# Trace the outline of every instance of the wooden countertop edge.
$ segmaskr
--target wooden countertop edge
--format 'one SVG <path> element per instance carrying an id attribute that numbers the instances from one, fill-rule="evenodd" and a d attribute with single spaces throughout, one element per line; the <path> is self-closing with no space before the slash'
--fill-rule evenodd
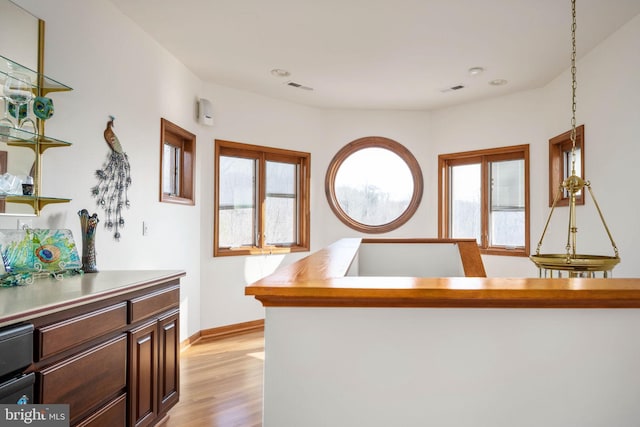
<path id="1" fill-rule="evenodd" d="M 440 278 L 347 276 L 349 268 L 356 256 L 361 243 L 384 243 L 384 239 L 369 239 L 349 238 L 340 240 L 246 287 L 245 294 L 253 296 L 266 307 L 438 307 L 533 308 L 640 308 L 640 279 L 593 279 L 577 278 L 563 279 L 517 278 L 455 277 Z M 385 242 L 414 243 L 450 242 L 446 240 L 420 239 L 392 239 Z M 468 275 L 483 275 L 484 268 L 471 263 L 470 271 L 464 271 Z M 462 240 L 457 242 L 463 251 L 478 250 L 474 241 L 472 248 Z M 479 258 L 479 253 L 472 252 L 472 259 Z"/>
<path id="2" fill-rule="evenodd" d="M 420 278 L 398 277 L 347 277 L 301 282 L 282 281 L 280 277 L 269 277 L 245 288 L 245 294 L 253 296 L 266 307 L 302 306 L 315 307 L 438 307 L 531 308 L 640 308 L 640 279 L 580 279 L 498 278 Z"/>
<path id="3" fill-rule="evenodd" d="M 186 272 L 182 271 L 177 272 L 153 279 L 147 281 L 132 283 L 111 289 L 107 291 L 97 293 L 52 304 L 39 306 L 32 309 L 0 317 L 0 327 L 11 324 L 30 320 L 34 318 L 58 312 L 64 310 L 82 305 L 99 301 L 152 287 L 164 282 L 174 281 L 182 277 L 186 276 Z M 95 273 L 85 273 L 89 275 Z"/>
<path id="4" fill-rule="evenodd" d="M 434 299 L 416 300 L 394 299 L 326 299 L 318 298 L 306 299 L 298 298 L 256 297 L 264 307 L 299 307 L 352 308 L 475 308 L 526 309 L 572 308 L 607 309 L 640 308 L 640 299 L 628 300 L 613 299 L 609 300 L 575 300 L 571 301 L 543 300 L 474 300 L 458 299 L 444 300 Z"/>

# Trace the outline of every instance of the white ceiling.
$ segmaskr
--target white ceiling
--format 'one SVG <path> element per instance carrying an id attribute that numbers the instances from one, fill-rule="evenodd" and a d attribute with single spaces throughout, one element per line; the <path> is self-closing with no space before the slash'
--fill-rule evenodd
<path id="1" fill-rule="evenodd" d="M 332 108 L 395 109 L 432 109 L 543 86 L 570 66 L 570 48 L 571 6 L 568 0 L 115 0 L 109 0 L 203 80 L 311 106 Z M 640 0 L 577 0 L 577 41 L 579 57 L 640 13 Z M 289 70 L 291 77 L 275 77 L 269 71 L 275 68 Z M 476 66 L 485 67 L 485 73 L 471 77 L 467 70 Z M 493 87 L 487 83 L 494 79 L 507 79 L 509 84 Z M 287 86 L 288 80 L 311 87 L 312 91 Z M 457 91 L 443 91 L 455 85 L 465 85 Z"/>

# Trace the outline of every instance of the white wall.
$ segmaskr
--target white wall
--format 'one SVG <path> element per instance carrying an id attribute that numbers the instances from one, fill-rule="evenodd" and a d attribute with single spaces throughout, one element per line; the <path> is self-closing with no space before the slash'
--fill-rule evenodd
<path id="1" fill-rule="evenodd" d="M 540 91 L 528 91 L 512 95 L 434 112 L 433 117 L 434 126 L 433 130 L 435 143 L 441 153 L 451 153 L 485 148 L 529 144 L 530 158 L 531 247 L 535 249 L 538 237 L 537 230 L 541 230 L 540 221 L 544 221 L 545 209 L 547 198 L 546 190 L 548 157 L 548 138 L 553 135 L 546 135 L 541 123 L 541 117 L 545 102 Z M 533 276 L 538 271 L 528 258 L 518 257 L 483 256 L 487 276 Z M 437 154 L 435 164 L 429 171 L 429 179 L 425 184 L 432 187 L 437 198 Z"/>
<path id="2" fill-rule="evenodd" d="M 592 188 L 619 250 L 622 261 L 613 273 L 615 277 L 638 277 L 640 268 L 635 261 L 640 254 L 637 244 L 640 235 L 635 213 L 640 207 L 640 202 L 633 196 L 634 172 L 640 159 L 640 147 L 637 142 L 640 132 L 637 100 L 640 95 L 640 57 L 632 53 L 640 51 L 640 15 L 636 17 L 578 61 L 577 122 L 585 125 L 585 177 L 592 182 Z M 432 114 L 434 142 L 442 153 L 518 144 L 530 144 L 531 212 L 531 250 L 534 254 L 548 215 L 548 139 L 571 129 L 571 82 L 568 70 L 543 88 L 485 101 L 437 111 Z M 578 243 L 578 252 L 610 255 L 614 253 L 591 198 L 587 196 L 586 205 L 577 209 Z M 482 256 L 488 276 L 535 276 L 538 272 L 527 258 Z M 564 253 L 567 231 L 568 207 L 556 209 L 542 246 L 541 253 Z M 438 185 L 427 181 L 425 185 Z"/>
<path id="3" fill-rule="evenodd" d="M 201 291 L 202 305 L 201 329 L 205 329 L 263 318 L 264 312 L 261 304 L 251 297 L 244 296 L 244 286 L 273 272 L 278 266 L 286 264 L 309 254 L 301 253 L 287 256 L 275 255 L 213 258 L 213 199 L 214 172 L 212 167 L 214 156 L 214 140 L 218 139 L 311 152 L 311 233 L 312 251 L 322 248 L 319 208 L 324 202 L 320 197 L 324 194 L 316 190 L 323 179 L 323 172 L 318 165 L 317 158 L 320 154 L 317 148 L 322 146 L 323 126 L 317 110 L 213 84 L 206 84 L 202 95 L 213 103 L 214 126 L 207 129 L 201 145 L 202 181 L 207 190 L 202 196 L 200 225 L 202 277 Z"/>
<path id="4" fill-rule="evenodd" d="M 453 243 L 423 244 L 412 243 L 408 244 L 399 243 L 387 244 L 364 243 L 359 246 L 357 257 L 358 271 L 354 274 L 358 276 L 413 277 L 465 277 L 464 269 L 458 245 Z"/>
<path id="5" fill-rule="evenodd" d="M 343 110 L 325 110 L 320 113 L 324 120 L 324 131 L 323 146 L 314 157 L 314 167 L 322 172 L 315 187 L 320 194 L 322 203 L 316 215 L 321 215 L 321 244 L 325 246 L 341 238 L 348 237 L 362 237 L 366 234 L 351 229 L 344 224 L 334 215 L 329 206 L 324 193 L 324 176 L 334 155 L 346 144 L 358 138 L 369 136 L 380 136 L 392 139 L 405 146 L 411 152 L 421 165 L 426 185 L 428 170 L 432 167 L 435 148 L 430 134 L 431 124 L 430 114 L 426 112 L 393 111 Z M 425 185 L 422 201 L 413 218 L 398 229 L 391 232 L 375 235 L 379 237 L 435 237 L 437 233 L 437 212 L 432 202 L 437 200 L 437 192 L 433 194 L 433 189 Z"/>
<path id="6" fill-rule="evenodd" d="M 482 427 L 568 427 L 637 426 L 640 415 L 640 384 L 634 374 L 640 354 L 640 343 L 636 338 L 640 325 L 640 310 L 554 309 L 394 308 L 268 307 L 265 328 L 264 427 L 349 427 L 356 426 L 379 427 L 467 426 Z"/>
<path id="7" fill-rule="evenodd" d="M 324 196 L 324 175 L 332 157 L 345 144 L 360 137 L 376 135 L 391 138 L 406 146 L 421 164 L 426 186 L 422 202 L 414 217 L 402 227 L 380 237 L 433 237 L 437 235 L 437 154 L 458 151 L 529 143 L 531 152 L 531 246 L 534 250 L 548 212 L 548 139 L 568 129 L 570 116 L 568 73 L 564 73 L 546 87 L 486 101 L 435 111 L 322 110 L 301 106 L 201 81 L 107 1 L 58 0 L 54 1 L 18 0 L 19 4 L 47 22 L 46 72 L 76 89 L 69 93 L 52 94 L 57 111 L 46 127 L 50 134 L 75 143 L 71 148 L 47 150 L 44 157 L 43 194 L 74 199 L 70 204 L 47 206 L 33 226 L 70 228 L 79 239 L 78 209 L 86 208 L 104 218 L 90 195 L 95 173 L 109 152 L 102 135 L 109 114 L 116 116 L 115 129 L 132 164 L 131 208 L 125 212 L 127 224 L 118 243 L 101 227 L 97 239 L 99 269 L 185 269 L 182 295 L 182 340 L 203 329 L 263 318 L 264 310 L 253 298 L 244 296 L 244 285 L 304 255 L 212 258 L 213 204 L 213 142 L 215 138 L 312 152 L 311 243 L 314 251 L 342 237 L 361 236 L 341 223 L 332 213 Z M 614 276 L 639 276 L 640 268 L 633 261 L 640 253 L 635 247 L 640 231 L 634 226 L 637 198 L 629 194 L 635 185 L 623 183 L 634 179 L 634 167 L 640 154 L 637 141 L 640 130 L 637 103 L 640 93 L 640 58 L 633 54 L 640 49 L 640 15 L 578 62 L 578 121 L 586 126 L 586 171 L 620 249 L 622 261 Z M 197 135 L 196 207 L 158 203 L 159 131 L 161 116 Z M 536 270 L 527 258 L 484 256 L 488 276 L 536 276 Z M 202 96 L 213 102 L 215 126 L 202 127 L 195 120 L 195 99 Z M 579 212 L 579 235 L 600 222 L 587 212 L 594 207 L 589 200 Z M 2 218 L 0 227 L 16 228 L 15 218 Z M 141 236 L 142 221 L 150 223 L 150 236 Z M 583 247 L 587 250 L 593 245 L 587 238 Z M 546 241 L 551 251 L 561 250 Z M 566 208 L 557 216 L 566 217 Z"/>
<path id="8" fill-rule="evenodd" d="M 637 260 L 640 256 L 640 228 L 636 225 L 640 201 L 635 194 L 637 190 L 636 173 L 640 159 L 640 108 L 637 101 L 640 96 L 640 56 L 634 53 L 640 51 L 640 14 L 579 61 L 577 72 L 577 123 L 585 125 L 585 172 L 620 252 L 621 262 L 613 272 L 615 277 L 638 277 L 640 270 Z M 545 110 L 542 120 L 549 136 L 557 135 L 569 129 L 570 97 L 570 74 L 566 72 L 540 91 L 544 94 Z M 587 196 L 587 205 L 578 208 L 578 248 L 595 251 L 598 243 L 605 241 L 604 252 L 608 255 L 613 253 L 600 221 L 595 215 L 591 199 Z M 587 230 L 593 230 L 593 234 L 587 235 Z"/>
<path id="9" fill-rule="evenodd" d="M 54 100 L 55 114 L 47 123 L 47 133 L 73 143 L 70 148 L 57 148 L 46 151 L 43 158 L 42 195 L 73 198 L 72 203 L 46 206 L 40 217 L 33 219 L 34 226 L 45 228 L 70 228 L 80 243 L 80 227 L 77 213 L 82 207 L 97 213 L 101 222 L 96 239 L 97 265 L 100 270 L 129 269 L 184 269 L 188 275 L 182 280 L 181 305 L 182 311 L 181 334 L 183 338 L 200 330 L 200 229 L 196 226 L 200 221 L 202 181 L 196 180 L 196 207 L 159 203 L 160 118 L 164 117 L 197 135 L 197 168 L 202 169 L 201 147 L 206 146 L 206 139 L 194 117 L 194 101 L 202 89 L 202 82 L 106 1 L 60 0 L 53 1 L 21 0 L 20 5 L 46 21 L 45 73 L 73 87 L 75 91 L 50 95 Z M 118 243 L 103 226 L 106 217 L 90 195 L 90 188 L 96 184 L 95 170 L 101 168 L 110 151 L 102 135 L 110 114 L 116 117 L 114 129 L 130 159 L 132 182 L 129 193 L 131 207 L 123 213 L 127 224 Z M 2 227 L 16 228 L 16 218 L 2 218 Z M 150 224 L 150 234 L 142 237 L 142 220 Z"/>

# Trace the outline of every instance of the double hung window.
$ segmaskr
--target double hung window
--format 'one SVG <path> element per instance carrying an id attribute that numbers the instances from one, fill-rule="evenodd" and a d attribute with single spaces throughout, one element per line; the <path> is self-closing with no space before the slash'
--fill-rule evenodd
<path id="1" fill-rule="evenodd" d="M 215 199 L 214 256 L 239 255 L 262 253 L 279 253 L 309 250 L 309 200 L 310 154 L 302 152 L 216 140 L 215 151 L 216 184 Z"/>
<path id="2" fill-rule="evenodd" d="M 476 238 L 482 253 L 488 254 L 529 256 L 529 150 L 528 145 L 515 146 L 441 155 L 439 157 L 439 236 L 445 238 Z"/>

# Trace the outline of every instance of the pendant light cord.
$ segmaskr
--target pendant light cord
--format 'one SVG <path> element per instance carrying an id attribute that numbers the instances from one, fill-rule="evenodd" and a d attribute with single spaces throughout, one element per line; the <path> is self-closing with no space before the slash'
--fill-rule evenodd
<path id="1" fill-rule="evenodd" d="M 576 0 L 571 0 L 572 10 L 571 42 L 572 43 L 571 64 L 572 92 L 572 112 L 571 125 L 572 161 L 572 175 L 575 175 L 576 147 L 576 91 L 577 87 L 576 70 L 576 30 L 577 26 L 576 21 Z"/>

